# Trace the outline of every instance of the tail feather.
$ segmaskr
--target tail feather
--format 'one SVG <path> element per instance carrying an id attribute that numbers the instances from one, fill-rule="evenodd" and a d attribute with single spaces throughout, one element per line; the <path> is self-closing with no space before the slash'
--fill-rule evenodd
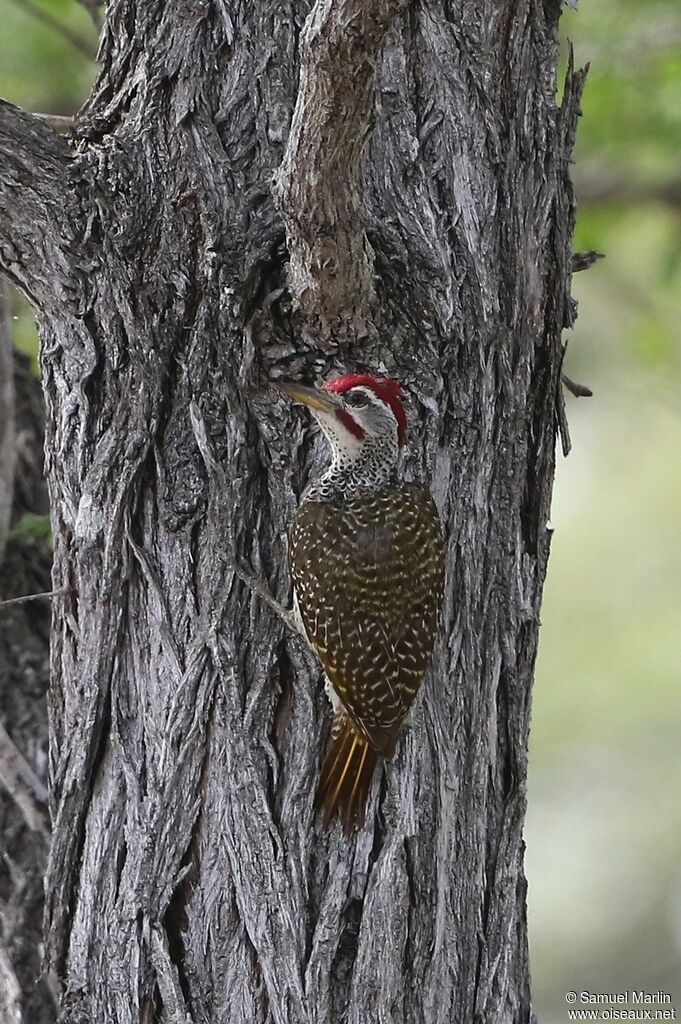
<path id="1" fill-rule="evenodd" d="M 334 720 L 330 742 L 325 755 L 317 791 L 317 803 L 323 810 L 326 825 L 336 813 L 340 816 L 347 836 L 363 819 L 375 767 L 380 755 L 357 730 L 345 714 L 338 714 Z"/>

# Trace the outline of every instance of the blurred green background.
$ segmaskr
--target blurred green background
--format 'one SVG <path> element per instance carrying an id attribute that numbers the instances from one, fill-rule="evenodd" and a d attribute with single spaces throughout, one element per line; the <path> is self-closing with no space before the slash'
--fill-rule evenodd
<path id="1" fill-rule="evenodd" d="M 526 841 L 535 1007 L 540 1024 L 567 1022 L 566 991 L 662 990 L 669 992 L 681 1018 L 681 438 L 681 3 L 677 0 L 583 0 L 578 10 L 566 10 L 561 24 L 564 54 L 571 39 L 577 65 L 591 61 L 573 171 L 579 203 L 575 249 L 602 249 L 608 258 L 575 278 L 573 290 L 581 313 L 569 341 L 566 372 L 595 391 L 593 399 L 566 399 L 574 448 L 568 460 L 559 459 L 552 519 L 555 532 L 543 610 L 543 625 L 534 699 Z M 78 45 L 39 20 L 17 0 L 0 0 L 0 95 L 33 111 L 67 114 L 76 110 L 94 77 L 94 64 L 82 51 L 96 51 L 96 32 L 86 11 L 73 0 L 30 0 L 30 8 L 39 8 L 78 36 Z M 15 301 L 15 337 L 21 346 L 35 354 L 35 332 L 30 314 Z"/>
<path id="2" fill-rule="evenodd" d="M 570 334 L 565 372 L 594 389 L 593 399 L 566 399 L 574 449 L 566 461 L 559 457 L 552 513 L 554 533 L 543 611 L 532 720 L 526 835 L 531 949 L 536 1013 L 541 1024 L 567 1022 L 566 992 L 667 991 L 681 1019 L 681 373 L 681 3 L 677 0 L 581 0 L 578 10 L 566 11 L 561 22 L 561 39 L 573 42 L 576 64 L 590 63 L 572 172 L 579 204 L 575 248 L 604 250 L 606 259 L 573 279 L 580 317 Z"/>

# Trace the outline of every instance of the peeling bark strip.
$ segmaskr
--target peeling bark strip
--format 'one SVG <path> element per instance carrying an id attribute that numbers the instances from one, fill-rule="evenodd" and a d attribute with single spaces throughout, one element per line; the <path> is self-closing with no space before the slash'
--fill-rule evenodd
<path id="1" fill-rule="evenodd" d="M 373 289 L 373 253 L 366 236 L 362 197 L 361 159 L 375 109 L 372 100 L 374 74 L 386 32 L 406 7 L 400 0 L 317 0 L 308 16 L 301 38 L 300 84 L 285 155 L 276 177 L 275 194 L 285 223 L 290 261 L 288 281 L 296 304 L 302 314 L 302 325 L 314 334 L 318 344 L 328 344 L 335 335 L 335 341 L 355 339 L 367 332 Z"/>
<path id="2" fill-rule="evenodd" d="M 0 105 L 0 266 L 26 290 L 38 313 L 47 415 L 46 462 L 54 533 L 53 608 L 50 756 L 51 847 L 46 882 L 46 958 L 61 988 L 62 1024 L 179 1022 L 247 1024 L 527 1024 L 531 1021 L 522 844 L 530 696 L 549 543 L 548 523 L 557 426 L 562 422 L 562 331 L 574 318 L 570 292 L 573 197 L 568 173 L 583 77 L 569 69 L 561 108 L 556 108 L 557 0 L 415 0 L 398 13 L 386 4 L 256 0 L 110 0 L 101 42 L 101 73 L 69 144 L 36 119 Z M 404 470 L 433 484 L 447 540 L 448 568 L 442 636 L 410 727 L 372 795 L 366 826 L 353 841 L 319 830 L 312 799 L 330 716 L 318 665 L 307 649 L 235 575 L 232 565 L 250 565 L 280 599 L 287 600 L 286 534 L 302 489 L 321 456 L 303 420 L 266 386 L 286 374 L 310 379 L 357 367 L 388 371 L 406 386 L 412 410 Z M 279 169 L 281 220 L 270 184 Z"/>

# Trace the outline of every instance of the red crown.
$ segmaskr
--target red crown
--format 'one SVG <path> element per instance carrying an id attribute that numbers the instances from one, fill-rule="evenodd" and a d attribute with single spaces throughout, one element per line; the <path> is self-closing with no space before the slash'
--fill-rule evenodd
<path id="1" fill-rule="evenodd" d="M 345 374 L 323 383 L 321 390 L 342 394 L 355 387 L 362 386 L 369 388 L 391 409 L 398 425 L 398 439 L 400 446 L 404 443 L 407 427 L 407 419 L 401 399 L 403 395 L 402 389 L 398 382 L 388 377 L 365 374 Z"/>

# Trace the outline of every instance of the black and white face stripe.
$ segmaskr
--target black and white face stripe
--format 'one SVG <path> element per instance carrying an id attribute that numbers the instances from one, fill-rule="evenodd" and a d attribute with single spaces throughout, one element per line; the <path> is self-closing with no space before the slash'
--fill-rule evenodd
<path id="1" fill-rule="evenodd" d="M 398 424 L 391 408 L 370 388 L 359 384 L 343 394 L 343 404 L 336 412 L 336 418 L 357 440 L 376 439 L 397 440 L 398 432 Z"/>
<path id="2" fill-rule="evenodd" d="M 355 386 L 343 395 L 343 401 L 334 411 L 313 411 L 332 449 L 332 461 L 328 470 L 311 488 L 317 500 L 332 500 L 334 495 L 359 491 L 373 491 L 385 486 L 393 474 L 399 455 L 398 423 L 390 407 L 366 386 Z"/>

